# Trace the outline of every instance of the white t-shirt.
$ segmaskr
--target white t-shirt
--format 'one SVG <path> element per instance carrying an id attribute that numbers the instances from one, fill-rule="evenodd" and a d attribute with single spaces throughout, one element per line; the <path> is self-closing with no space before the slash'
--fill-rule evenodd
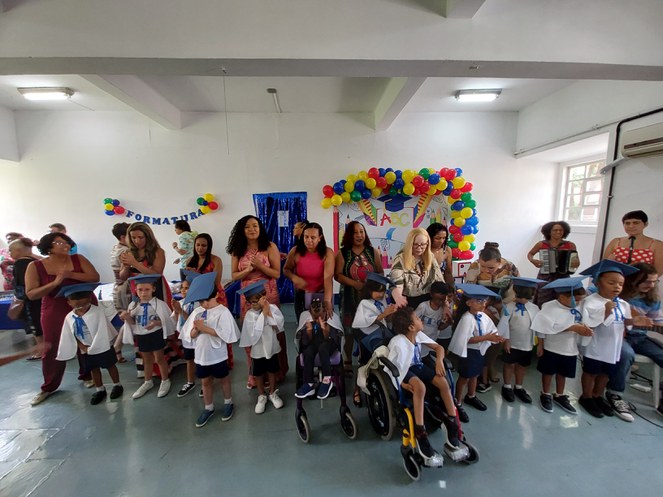
<path id="1" fill-rule="evenodd" d="M 574 332 L 568 331 L 564 331 L 576 323 L 576 316 L 571 309 L 563 305 L 558 300 L 554 300 L 544 303 L 532 322 L 532 328 L 540 338 L 544 339 L 544 349 L 565 356 L 574 356 L 579 354 L 578 346 L 581 336 Z M 576 309 L 577 312 L 581 312 L 581 309 Z"/>

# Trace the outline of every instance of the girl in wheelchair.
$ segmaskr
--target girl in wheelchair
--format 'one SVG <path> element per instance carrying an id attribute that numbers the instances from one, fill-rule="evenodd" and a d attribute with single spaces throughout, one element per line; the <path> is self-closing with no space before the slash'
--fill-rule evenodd
<path id="1" fill-rule="evenodd" d="M 388 359 L 395 365 L 398 370 L 401 389 L 411 394 L 413 398 L 414 422 L 414 432 L 417 443 L 417 450 L 423 459 L 426 466 L 442 466 L 442 456 L 431 447 L 424 423 L 424 402 L 427 386 L 437 388 L 442 399 L 447 416 L 443 420 L 447 433 L 447 445 L 456 448 L 460 446 L 455 406 L 451 390 L 446 379 L 444 363 L 444 348 L 426 336 L 423 332 L 423 324 L 412 308 L 406 307 L 396 311 L 392 318 L 392 325 L 395 335 L 389 343 Z M 436 352 L 435 369 L 421 361 L 421 348 L 422 344 Z M 398 388 L 397 380 L 392 378 L 394 385 Z"/>

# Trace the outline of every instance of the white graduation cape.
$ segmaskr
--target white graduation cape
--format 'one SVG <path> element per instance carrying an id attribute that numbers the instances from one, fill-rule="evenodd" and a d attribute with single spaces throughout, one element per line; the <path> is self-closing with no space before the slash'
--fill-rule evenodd
<path id="1" fill-rule="evenodd" d="M 176 323 L 171 317 L 171 310 L 165 302 L 157 298 L 152 298 L 149 303 L 154 310 L 160 321 L 164 339 L 176 332 Z M 134 339 L 133 335 L 145 335 L 154 331 L 145 331 L 145 328 L 138 324 L 131 324 L 125 321 L 120 331 L 122 334 L 123 344 L 133 344 Z M 132 302 L 129 306 L 128 310 L 135 319 L 142 312 L 142 308 L 138 302 Z"/>
<path id="2" fill-rule="evenodd" d="M 624 319 L 631 319 L 630 305 L 622 299 L 617 300 L 621 313 L 613 311 L 605 318 L 605 304 L 610 301 L 596 293 L 584 299 L 582 308 L 583 322 L 593 330 L 593 337 L 582 337 L 581 344 L 584 348 L 583 356 L 613 364 L 619 361 L 625 328 Z"/>
<path id="3" fill-rule="evenodd" d="M 247 311 L 242 325 L 242 329 L 239 344 L 240 347 L 261 347 L 262 349 L 255 357 L 261 357 L 270 358 L 281 351 L 276 334 L 284 331 L 284 324 L 285 320 L 283 314 L 276 305 L 271 304 L 269 305 L 271 316 L 267 317 L 261 312 L 255 311 L 251 309 Z"/>
<path id="4" fill-rule="evenodd" d="M 376 305 L 374 299 L 363 299 L 360 302 L 356 310 L 352 325 L 353 328 L 360 329 L 364 335 L 369 335 L 380 327 L 376 322 L 378 317 L 381 312 Z M 383 305 L 383 311 L 387 306 L 386 299 L 382 299 L 381 302 Z M 380 322 L 386 327 L 388 327 L 384 319 Z"/>
<path id="5" fill-rule="evenodd" d="M 517 343 L 519 339 L 513 340 L 511 338 L 510 322 L 516 313 L 520 314 L 520 311 L 516 310 L 516 303 L 512 302 L 503 306 L 503 313 L 497 325 L 497 329 L 500 335 L 507 339 L 512 340 L 512 347 L 520 350 L 524 350 L 525 343 Z M 535 316 L 539 313 L 539 307 L 531 302 L 527 302 L 525 305 L 525 311 L 529 317 L 530 323 L 534 321 Z M 530 332 L 531 336 L 529 340 L 530 351 L 535 342 L 535 335 L 530 325 Z"/>
<path id="6" fill-rule="evenodd" d="M 394 378 L 388 368 L 384 367 L 385 372 L 389 375 L 395 387 L 398 388 L 399 384 L 403 381 L 411 365 L 414 356 L 415 344 L 410 341 L 405 335 L 396 335 L 390 341 L 387 347 L 389 351 L 387 358 L 395 365 L 399 372 L 398 379 Z M 419 331 L 415 338 L 416 342 L 420 344 L 434 344 L 435 342 L 428 337 L 423 331 Z"/>
<path id="7" fill-rule="evenodd" d="M 192 341 L 195 345 L 195 360 L 196 364 L 205 365 L 214 364 L 227 359 L 227 344 L 231 344 L 239 340 L 240 333 L 236 322 L 230 311 L 224 305 L 219 305 L 211 309 L 207 310 L 206 325 L 215 330 L 217 336 L 213 336 L 206 333 L 201 333 L 195 338 L 190 337 L 194 326 L 194 320 L 201 319 L 201 315 L 205 310 L 202 306 L 193 310 L 183 327 L 182 334 L 186 339 Z"/>
<path id="8" fill-rule="evenodd" d="M 88 349 L 88 354 L 94 355 L 108 351 L 111 347 L 111 343 L 117 335 L 117 332 L 111 324 L 102 309 L 95 305 L 91 305 L 90 308 L 82 317 L 89 331 L 93 341 Z M 60 361 L 65 361 L 75 357 L 78 349 L 78 344 L 74 333 L 75 329 L 74 322 L 74 310 L 65 316 L 56 359 Z"/>
<path id="9" fill-rule="evenodd" d="M 313 320 L 311 315 L 309 311 L 305 311 L 301 313 L 299 322 L 298 327 L 295 334 L 295 343 L 297 347 L 297 350 L 299 350 L 299 340 L 301 336 L 301 331 L 305 329 L 307 323 Z M 336 330 L 338 334 L 342 334 L 343 327 L 339 317 L 336 313 L 333 313 L 331 317 L 327 320 L 327 324 L 332 328 Z"/>
<path id="10" fill-rule="evenodd" d="M 449 350 L 458 356 L 463 358 L 467 357 L 467 352 L 469 339 L 475 336 L 479 336 L 477 323 L 475 316 L 467 311 L 461 318 L 454 332 L 449 345 Z M 493 322 L 485 312 L 481 313 L 482 335 L 487 335 L 493 333 L 499 334 Z M 493 343 L 489 341 L 485 341 L 473 344 L 468 348 L 478 349 L 483 356 L 487 350 Z"/>

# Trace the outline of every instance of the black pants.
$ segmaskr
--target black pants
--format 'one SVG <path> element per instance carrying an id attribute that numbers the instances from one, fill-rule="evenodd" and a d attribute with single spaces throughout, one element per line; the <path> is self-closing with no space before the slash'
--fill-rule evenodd
<path id="1" fill-rule="evenodd" d="M 306 345 L 303 351 L 304 362 L 303 375 L 303 381 L 306 383 L 314 383 L 313 373 L 316 354 L 319 356 L 319 360 L 323 376 L 331 376 L 330 356 L 338 349 L 336 342 L 330 339 L 325 339 L 322 337 L 313 336 L 313 341 Z"/>

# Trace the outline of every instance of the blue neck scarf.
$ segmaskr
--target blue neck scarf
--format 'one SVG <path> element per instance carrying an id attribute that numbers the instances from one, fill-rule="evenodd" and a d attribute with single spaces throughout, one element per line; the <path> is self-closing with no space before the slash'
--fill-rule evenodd
<path id="1" fill-rule="evenodd" d="M 384 307 L 381 301 L 377 300 L 374 301 L 375 305 L 380 313 L 382 313 Z"/>
<path id="2" fill-rule="evenodd" d="M 523 303 L 516 303 L 515 310 L 520 312 L 521 316 L 524 316 L 526 309 L 525 304 Z"/>
<path id="3" fill-rule="evenodd" d="M 141 316 L 140 323 L 143 327 L 147 326 L 149 319 L 149 303 L 141 303 L 142 309 L 143 307 L 143 312 Z"/>
<path id="4" fill-rule="evenodd" d="M 622 310 L 620 306 L 618 297 L 614 297 L 613 301 L 616 305 L 615 309 L 614 307 L 615 320 L 619 322 L 623 322 L 625 317 Z"/>
<path id="5" fill-rule="evenodd" d="M 570 312 L 574 317 L 574 323 L 580 323 L 582 320 L 582 314 L 575 308 L 571 309 L 570 308 Z"/>
<path id="6" fill-rule="evenodd" d="M 481 313 L 477 313 L 475 316 L 476 321 L 478 329 L 479 336 L 482 336 L 483 334 L 481 323 L 482 314 Z"/>
<path id="7" fill-rule="evenodd" d="M 84 330 L 85 324 L 83 318 L 74 314 L 73 316 L 74 318 L 74 335 L 82 341 L 84 340 L 85 336 Z"/>
<path id="8" fill-rule="evenodd" d="M 415 343 L 414 346 L 414 353 L 413 357 L 412 364 L 413 365 L 417 366 L 423 364 L 421 357 L 420 343 Z"/>

